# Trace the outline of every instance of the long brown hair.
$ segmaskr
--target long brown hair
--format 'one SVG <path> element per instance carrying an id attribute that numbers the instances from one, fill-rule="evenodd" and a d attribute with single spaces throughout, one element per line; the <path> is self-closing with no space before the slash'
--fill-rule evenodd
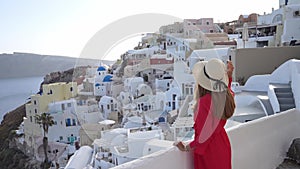
<path id="1" fill-rule="evenodd" d="M 236 106 L 235 103 L 233 95 L 229 89 L 226 90 L 222 92 L 212 92 L 204 88 L 199 85 L 197 85 L 194 92 L 194 98 L 196 102 L 196 104 L 194 108 L 194 111 L 197 111 L 198 103 L 199 98 L 200 98 L 206 95 L 207 94 L 211 94 L 212 96 L 212 101 L 214 114 L 219 117 L 223 119 L 227 119 L 231 117 L 233 114 Z M 224 101 L 225 99 L 225 103 Z"/>

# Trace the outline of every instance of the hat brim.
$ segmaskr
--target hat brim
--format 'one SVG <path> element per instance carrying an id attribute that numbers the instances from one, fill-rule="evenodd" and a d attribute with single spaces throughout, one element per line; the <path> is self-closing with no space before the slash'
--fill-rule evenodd
<path id="1" fill-rule="evenodd" d="M 199 61 L 201 62 L 197 62 L 194 66 L 192 72 L 195 79 L 196 84 L 198 84 L 202 87 L 210 91 L 215 92 L 221 92 L 226 90 L 226 88 L 225 87 L 221 88 L 214 88 L 214 86 L 216 82 L 207 78 L 204 72 L 204 66 L 209 62 L 207 61 Z M 229 81 L 228 76 L 226 71 L 223 72 L 223 77 L 221 79 L 217 79 L 220 80 L 227 85 Z M 221 66 L 226 66 L 224 65 L 223 65 Z"/>

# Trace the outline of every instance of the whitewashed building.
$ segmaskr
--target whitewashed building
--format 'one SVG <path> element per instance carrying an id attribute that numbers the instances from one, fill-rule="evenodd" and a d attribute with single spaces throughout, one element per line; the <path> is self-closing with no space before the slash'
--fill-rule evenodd
<path id="1" fill-rule="evenodd" d="M 179 109 L 179 102 L 181 95 L 182 97 L 180 89 L 177 83 L 173 80 L 170 85 L 170 89 L 165 92 L 166 96 L 165 105 L 165 110 L 168 111 Z"/>
<path id="2" fill-rule="evenodd" d="M 137 93 L 137 97 L 149 95 L 152 95 L 153 94 L 152 90 L 150 86 L 145 84 L 141 84 L 137 87 L 136 91 Z"/>
<path id="3" fill-rule="evenodd" d="M 37 122 L 36 117 L 34 116 L 49 112 L 49 106 L 47 106 L 51 103 L 58 102 L 66 100 L 73 98 L 77 96 L 77 84 L 74 82 L 66 83 L 60 82 L 62 83 L 55 83 L 51 84 L 43 85 L 43 93 L 41 94 L 36 94 L 31 96 L 31 102 L 26 104 L 26 118 L 24 118 L 24 129 L 25 141 L 29 147 L 36 150 L 40 145 L 36 145 L 38 139 L 43 137 L 43 130 Z M 55 140 L 50 140 L 49 138 L 49 141 L 57 141 Z M 69 106 L 67 105 L 64 107 L 66 108 Z M 72 102 L 71 104 L 71 109 L 72 107 Z"/>
<path id="4" fill-rule="evenodd" d="M 94 86 L 94 95 L 96 96 L 100 96 L 111 95 L 112 93 L 112 77 L 114 77 L 110 74 L 108 74 L 107 68 L 103 66 L 100 66 L 97 70 L 97 72 L 94 81 L 95 81 Z"/>
<path id="5" fill-rule="evenodd" d="M 116 99 L 112 97 L 106 96 L 102 96 L 99 102 L 99 104 L 100 112 L 102 113 L 105 119 L 107 119 L 108 118 L 110 113 L 112 112 L 116 112 L 120 109 L 118 107 L 118 103 Z"/>
<path id="6" fill-rule="evenodd" d="M 164 92 L 170 89 L 171 81 L 172 83 L 173 77 L 169 74 L 164 74 L 162 77 L 158 78 L 155 79 L 155 84 L 157 92 L 158 91 Z"/>
<path id="7" fill-rule="evenodd" d="M 225 64 L 226 62 L 226 61 L 230 59 L 229 54 L 229 52 L 230 48 L 215 48 L 211 49 L 203 49 L 195 50 L 190 54 L 192 55 L 188 58 L 187 65 L 190 67 L 191 71 L 193 67 L 195 63 L 196 63 L 199 61 L 207 61 L 213 58 L 216 58 L 222 60 Z"/>
<path id="8" fill-rule="evenodd" d="M 137 92 L 136 89 L 137 89 L 139 85 L 144 84 L 144 79 L 141 77 L 133 77 L 131 78 L 126 78 L 124 81 L 124 88 L 125 92 L 129 92 L 130 94 L 131 95 L 135 97 L 137 96 Z"/>
<path id="9" fill-rule="evenodd" d="M 191 95 L 193 94 L 194 80 L 195 82 L 193 75 L 191 74 L 191 70 L 186 63 L 187 62 L 182 61 L 178 61 L 174 63 L 174 82 L 172 83 L 176 83 L 180 92 L 180 96 L 184 97 L 179 99 L 184 99 L 187 95 Z"/>
<path id="10" fill-rule="evenodd" d="M 258 16 L 257 21 L 257 25 L 251 26 L 245 26 L 236 30 L 241 34 L 237 40 L 237 48 L 245 48 L 268 47 L 273 46 L 271 47 L 280 46 L 293 46 L 300 43 L 300 33 L 299 29 L 300 25 L 300 9 L 299 11 L 300 3 L 298 0 L 292 0 L 288 1 L 284 0 L 279 0 L 280 8 L 276 10 L 272 9 L 272 13 Z"/>
<path id="11" fill-rule="evenodd" d="M 77 118 L 76 109 L 76 100 L 74 99 L 69 99 L 71 100 L 67 100 L 50 103 L 48 106 L 50 115 L 52 116 L 54 121 L 54 125 L 49 128 L 48 137 L 49 140 L 58 142 L 74 144 L 74 142 L 78 141 L 79 139 L 79 134 L 80 124 Z"/>
<path id="12" fill-rule="evenodd" d="M 160 129 L 148 127 L 141 127 L 143 128 L 123 129 L 115 129 L 108 131 L 103 132 L 103 137 L 94 141 L 93 146 L 94 144 L 94 152 L 93 159 L 91 163 L 94 164 L 94 168 L 100 167 L 103 169 L 105 169 L 120 165 L 133 160 L 155 152 L 165 149 L 169 148 L 173 143 L 168 141 L 163 140 L 164 138 L 162 131 Z"/>

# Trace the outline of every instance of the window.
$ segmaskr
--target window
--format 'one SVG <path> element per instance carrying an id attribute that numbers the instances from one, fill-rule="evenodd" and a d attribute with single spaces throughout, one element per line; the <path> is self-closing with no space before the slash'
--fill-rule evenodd
<path id="1" fill-rule="evenodd" d="M 62 141 L 63 140 L 63 136 L 59 136 L 60 141 Z"/>
<path id="2" fill-rule="evenodd" d="M 65 111 L 65 104 L 63 104 L 61 106 L 63 111 L 64 109 Z"/>
<path id="3" fill-rule="evenodd" d="M 32 122 L 32 116 L 30 116 L 30 122 Z"/>
<path id="4" fill-rule="evenodd" d="M 34 105 L 38 104 L 37 103 L 35 99 L 34 101 Z"/>
<path id="5" fill-rule="evenodd" d="M 51 88 L 49 93 L 52 94 L 54 93 L 52 91 Z"/>
<path id="6" fill-rule="evenodd" d="M 176 98 L 176 94 L 173 94 L 172 96 L 173 100 L 174 102 Z"/>
<path id="7" fill-rule="evenodd" d="M 206 21 L 206 25 L 209 25 L 210 24 L 209 21 Z"/>
<path id="8" fill-rule="evenodd" d="M 107 107 L 108 111 L 110 108 L 110 106 L 108 104 Z"/>
<path id="9" fill-rule="evenodd" d="M 272 23 L 274 23 L 281 22 L 283 17 L 282 14 L 278 14 L 275 16 L 274 17 L 272 21 Z"/>
<path id="10" fill-rule="evenodd" d="M 66 127 L 71 126 L 71 119 L 69 118 L 65 120 L 66 124 Z"/>
<path id="11" fill-rule="evenodd" d="M 71 107 L 71 103 L 67 103 L 67 107 Z"/>
<path id="12" fill-rule="evenodd" d="M 189 88 L 186 88 L 186 94 L 189 94 Z"/>
<path id="13" fill-rule="evenodd" d="M 37 109 L 34 109 L 35 113 L 37 113 Z"/>
<path id="14" fill-rule="evenodd" d="M 73 87 L 70 87 L 70 91 L 72 92 L 73 91 Z"/>
<path id="15" fill-rule="evenodd" d="M 74 119 L 72 119 L 72 123 L 74 124 L 71 125 L 76 126 L 76 120 Z"/>

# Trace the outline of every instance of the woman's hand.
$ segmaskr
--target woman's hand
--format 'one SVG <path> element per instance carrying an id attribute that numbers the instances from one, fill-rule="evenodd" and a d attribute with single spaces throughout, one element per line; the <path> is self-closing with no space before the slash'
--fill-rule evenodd
<path id="1" fill-rule="evenodd" d="M 232 61 L 227 61 L 227 70 L 228 78 L 232 78 L 232 74 L 234 69 L 234 67 L 232 63 Z"/>
<path id="2" fill-rule="evenodd" d="M 181 142 L 174 143 L 174 145 L 180 150 L 185 152 L 190 150 L 187 148 L 190 146 L 186 146 L 182 143 L 184 142 L 179 141 Z"/>

